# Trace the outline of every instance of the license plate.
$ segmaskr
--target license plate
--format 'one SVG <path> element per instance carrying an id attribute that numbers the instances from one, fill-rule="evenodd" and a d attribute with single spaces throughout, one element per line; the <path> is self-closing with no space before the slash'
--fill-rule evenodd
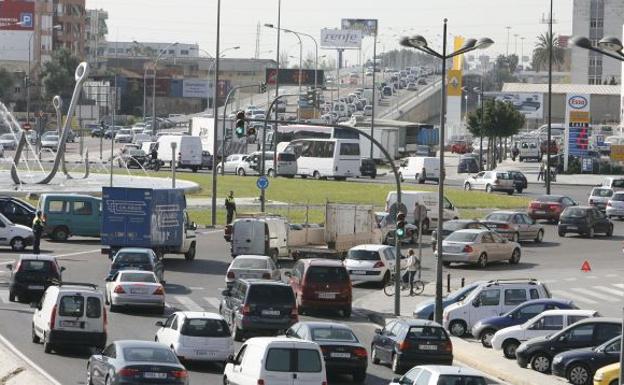
<path id="1" fill-rule="evenodd" d="M 261 314 L 263 315 L 270 316 L 278 316 L 280 315 L 280 311 L 276 310 L 262 310 Z"/>
<path id="2" fill-rule="evenodd" d="M 333 353 L 334 352 L 330 353 L 330 357 L 337 358 L 350 358 L 351 356 L 351 354 L 349 353 L 337 353 L 339 352 Z"/>
<path id="3" fill-rule="evenodd" d="M 78 322 L 74 321 L 61 321 L 60 324 L 61 327 L 76 327 L 80 324 Z"/>
<path id="4" fill-rule="evenodd" d="M 145 372 L 144 375 L 145 378 L 154 379 L 166 379 L 167 377 L 167 373 L 148 372 Z"/>
<path id="5" fill-rule="evenodd" d="M 196 350 L 196 355 L 200 356 L 204 356 L 215 357 L 216 355 L 216 353 L 214 352 L 210 352 L 206 350 Z"/>
<path id="6" fill-rule="evenodd" d="M 437 346 L 435 345 L 419 345 L 419 349 L 422 350 L 428 350 L 432 351 L 433 350 L 437 350 Z"/>
<path id="7" fill-rule="evenodd" d="M 358 270 L 353 270 L 352 269 L 351 274 L 356 275 L 366 275 L 366 271 Z"/>
<path id="8" fill-rule="evenodd" d="M 44 290 L 44 286 L 42 285 L 30 285 L 29 284 L 28 289 L 33 290 Z"/>
<path id="9" fill-rule="evenodd" d="M 336 295 L 336 293 L 330 292 L 317 292 L 318 298 L 325 299 L 335 299 Z"/>
<path id="10" fill-rule="evenodd" d="M 130 289 L 130 293 L 133 294 L 146 294 L 146 290 L 142 289 Z"/>
<path id="11" fill-rule="evenodd" d="M 545 211 L 543 210 L 537 210 L 536 209 L 535 214 L 545 214 Z"/>
<path id="12" fill-rule="evenodd" d="M 574 230 L 578 229 L 578 227 L 576 226 L 566 226 L 567 229 Z"/>

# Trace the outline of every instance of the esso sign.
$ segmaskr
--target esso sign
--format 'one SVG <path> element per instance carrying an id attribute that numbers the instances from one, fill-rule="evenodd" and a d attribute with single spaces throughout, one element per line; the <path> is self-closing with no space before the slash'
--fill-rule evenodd
<path id="1" fill-rule="evenodd" d="M 568 99 L 568 105 L 573 109 L 577 109 L 577 110 L 585 108 L 588 104 L 588 100 L 585 97 L 581 96 L 573 96 Z"/>

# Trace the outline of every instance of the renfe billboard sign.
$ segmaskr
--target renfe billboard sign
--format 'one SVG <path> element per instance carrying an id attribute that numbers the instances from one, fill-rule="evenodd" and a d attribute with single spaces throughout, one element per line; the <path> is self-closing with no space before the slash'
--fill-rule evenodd
<path id="1" fill-rule="evenodd" d="M 299 76 L 301 73 L 301 84 L 305 86 L 314 86 L 315 82 L 315 70 L 303 69 L 304 70 L 292 69 L 279 69 L 279 85 L 299 85 Z M 275 85 L 278 74 L 277 68 L 266 68 L 266 84 L 271 85 Z M 318 70 L 317 75 L 317 84 L 321 86 L 324 82 L 324 70 Z"/>
<path id="2" fill-rule="evenodd" d="M 334 29 L 328 29 L 326 28 L 321 30 L 321 47 L 328 49 L 361 49 L 362 32 L 358 30 Z"/>
<path id="3" fill-rule="evenodd" d="M 34 31 L 34 1 L 6 0 L 0 0 L 0 30 L 9 31 Z"/>

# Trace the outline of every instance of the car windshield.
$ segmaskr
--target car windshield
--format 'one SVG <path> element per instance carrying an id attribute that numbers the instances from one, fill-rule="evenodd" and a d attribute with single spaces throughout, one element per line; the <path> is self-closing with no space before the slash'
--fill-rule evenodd
<path id="1" fill-rule="evenodd" d="M 308 269 L 307 276 L 307 282 L 318 283 L 332 283 L 349 282 L 349 277 L 346 270 L 343 266 L 313 266 Z"/>
<path id="2" fill-rule="evenodd" d="M 512 214 L 502 213 L 493 213 L 486 216 L 486 220 L 495 221 L 509 222 Z"/>
<path id="3" fill-rule="evenodd" d="M 609 197 L 613 196 L 614 191 L 610 189 L 606 189 L 599 188 L 592 190 L 592 196 L 603 197 Z"/>
<path id="4" fill-rule="evenodd" d="M 480 377 L 473 376 L 453 375 L 441 375 L 438 380 L 436 385 L 488 385 L 484 378 Z"/>
<path id="5" fill-rule="evenodd" d="M 51 262 L 50 261 L 30 260 L 21 260 L 19 270 L 21 272 L 48 272 Z"/>
<path id="6" fill-rule="evenodd" d="M 462 229 L 466 227 L 466 223 L 465 222 L 455 221 L 448 221 L 443 223 L 443 229 L 446 230 L 453 231 L 457 230 Z"/>
<path id="7" fill-rule="evenodd" d="M 44 140 L 53 141 L 57 141 L 59 137 L 58 135 L 53 134 L 51 135 L 44 135 L 43 138 Z"/>
<path id="8" fill-rule="evenodd" d="M 229 337 L 230 335 L 229 327 L 225 321 L 218 319 L 199 319 L 201 318 L 193 319 L 192 318 L 186 320 L 183 325 L 180 333 L 185 336 L 202 337 Z"/>
<path id="9" fill-rule="evenodd" d="M 357 260 L 362 261 L 376 261 L 380 259 L 379 254 L 377 251 L 364 250 L 350 250 L 348 253 L 347 259 Z"/>
<path id="10" fill-rule="evenodd" d="M 116 256 L 113 265 L 118 265 L 139 264 L 150 264 L 151 260 L 148 254 L 142 253 L 121 253 Z"/>
<path id="11" fill-rule="evenodd" d="M 612 187 L 620 188 L 624 188 L 624 179 L 614 179 L 612 182 Z"/>
<path id="12" fill-rule="evenodd" d="M 564 217 L 585 217 L 586 215 L 586 210 L 582 208 L 574 207 L 566 209 L 561 216 Z"/>
<path id="13" fill-rule="evenodd" d="M 254 259 L 237 257 L 232 263 L 232 268 L 241 269 L 268 269 L 268 264 L 267 260 L 261 259 Z"/>
<path id="14" fill-rule="evenodd" d="M 251 285 L 248 296 L 248 303 L 277 304 L 294 304 L 294 295 L 291 287 L 279 285 Z"/>
<path id="15" fill-rule="evenodd" d="M 476 286 L 476 285 L 472 284 L 474 285 L 467 286 L 450 294 L 447 298 L 448 300 L 455 301 L 465 298 Z"/>
<path id="16" fill-rule="evenodd" d="M 407 339 L 417 340 L 421 339 L 441 341 L 445 341 L 448 340 L 448 336 L 441 327 L 421 326 L 411 326 L 407 335 Z"/>
<path id="17" fill-rule="evenodd" d="M 480 233 L 466 232 L 455 232 L 451 234 L 445 239 L 445 241 L 454 242 L 474 242 L 479 234 Z"/>
<path id="18" fill-rule="evenodd" d="M 354 342 L 358 342 L 356 337 L 351 330 L 343 328 L 323 327 L 313 328 L 311 332 L 313 341 L 335 341 Z"/>
<path id="19" fill-rule="evenodd" d="M 119 282 L 131 282 L 152 283 L 156 283 L 156 279 L 153 273 L 147 273 L 129 272 L 125 272 L 120 275 Z"/>
<path id="20" fill-rule="evenodd" d="M 142 361 L 147 362 L 172 363 L 176 363 L 178 362 L 175 356 L 169 348 L 143 347 L 127 347 L 123 349 L 123 356 L 125 361 L 138 362 Z"/>
<path id="21" fill-rule="evenodd" d="M 624 201 L 624 194 L 619 193 L 615 193 L 611 199 L 611 200 L 616 201 Z"/>

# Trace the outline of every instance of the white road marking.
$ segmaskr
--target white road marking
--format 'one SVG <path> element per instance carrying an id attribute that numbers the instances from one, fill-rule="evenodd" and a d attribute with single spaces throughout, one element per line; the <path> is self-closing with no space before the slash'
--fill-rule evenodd
<path id="1" fill-rule="evenodd" d="M 0 341 L 14 354 L 35 370 L 41 375 L 45 378 L 53 385 L 63 385 L 53 377 L 47 372 L 37 365 L 24 354 L 20 351 L 12 344 L 4 336 L 0 335 Z"/>
<path id="2" fill-rule="evenodd" d="M 0 302 L 5 303 L 9 303 L 9 291 L 7 290 L 0 290 Z"/>
<path id="3" fill-rule="evenodd" d="M 598 302 L 584 297 L 576 296 L 572 296 L 570 295 L 572 294 L 567 291 L 561 290 L 551 290 L 551 293 L 559 297 L 571 299 L 575 301 L 576 302 L 581 301 L 579 302 L 584 302 L 590 304 L 598 304 Z"/>
<path id="4" fill-rule="evenodd" d="M 617 274 L 606 274 L 605 277 L 609 277 L 610 278 L 615 277 L 619 277 L 619 275 Z"/>
<path id="5" fill-rule="evenodd" d="M 584 288 L 570 288 L 569 290 L 588 296 L 593 297 L 595 297 L 608 302 L 618 302 L 620 301 L 616 299 L 611 296 L 598 293 L 592 290 Z"/>
<path id="6" fill-rule="evenodd" d="M 91 250 L 83 251 L 57 255 L 55 256 L 60 257 L 66 257 L 78 255 L 88 254 L 95 253 L 95 252 L 100 253 L 101 251 L 101 249 L 93 249 Z"/>
<path id="7" fill-rule="evenodd" d="M 612 285 L 623 289 L 624 289 L 624 284 L 614 284 Z"/>
<path id="8" fill-rule="evenodd" d="M 194 290 L 204 290 L 204 288 L 202 287 L 189 287 L 189 289 Z"/>
<path id="9" fill-rule="evenodd" d="M 566 278 L 563 280 L 568 281 L 574 281 L 578 279 L 575 277 L 568 277 L 570 278 Z"/>
<path id="10" fill-rule="evenodd" d="M 541 280 L 539 281 L 546 284 L 550 284 L 558 282 L 559 281 L 551 279 L 547 279 L 545 280 Z"/>
<path id="11" fill-rule="evenodd" d="M 584 278 L 589 279 L 597 279 L 600 277 L 593 275 L 589 276 L 585 276 Z"/>
<path id="12" fill-rule="evenodd" d="M 204 297 L 205 300 L 214 308 L 218 310 L 221 302 L 219 298 L 213 297 Z"/>
<path id="13" fill-rule="evenodd" d="M 173 299 L 177 302 L 184 306 L 186 310 L 191 311 L 204 311 L 204 309 L 199 305 L 187 296 L 173 296 Z"/>
<path id="14" fill-rule="evenodd" d="M 624 297 L 624 292 L 617 289 L 612 288 L 604 286 L 593 286 L 594 289 L 609 293 L 620 297 Z"/>

